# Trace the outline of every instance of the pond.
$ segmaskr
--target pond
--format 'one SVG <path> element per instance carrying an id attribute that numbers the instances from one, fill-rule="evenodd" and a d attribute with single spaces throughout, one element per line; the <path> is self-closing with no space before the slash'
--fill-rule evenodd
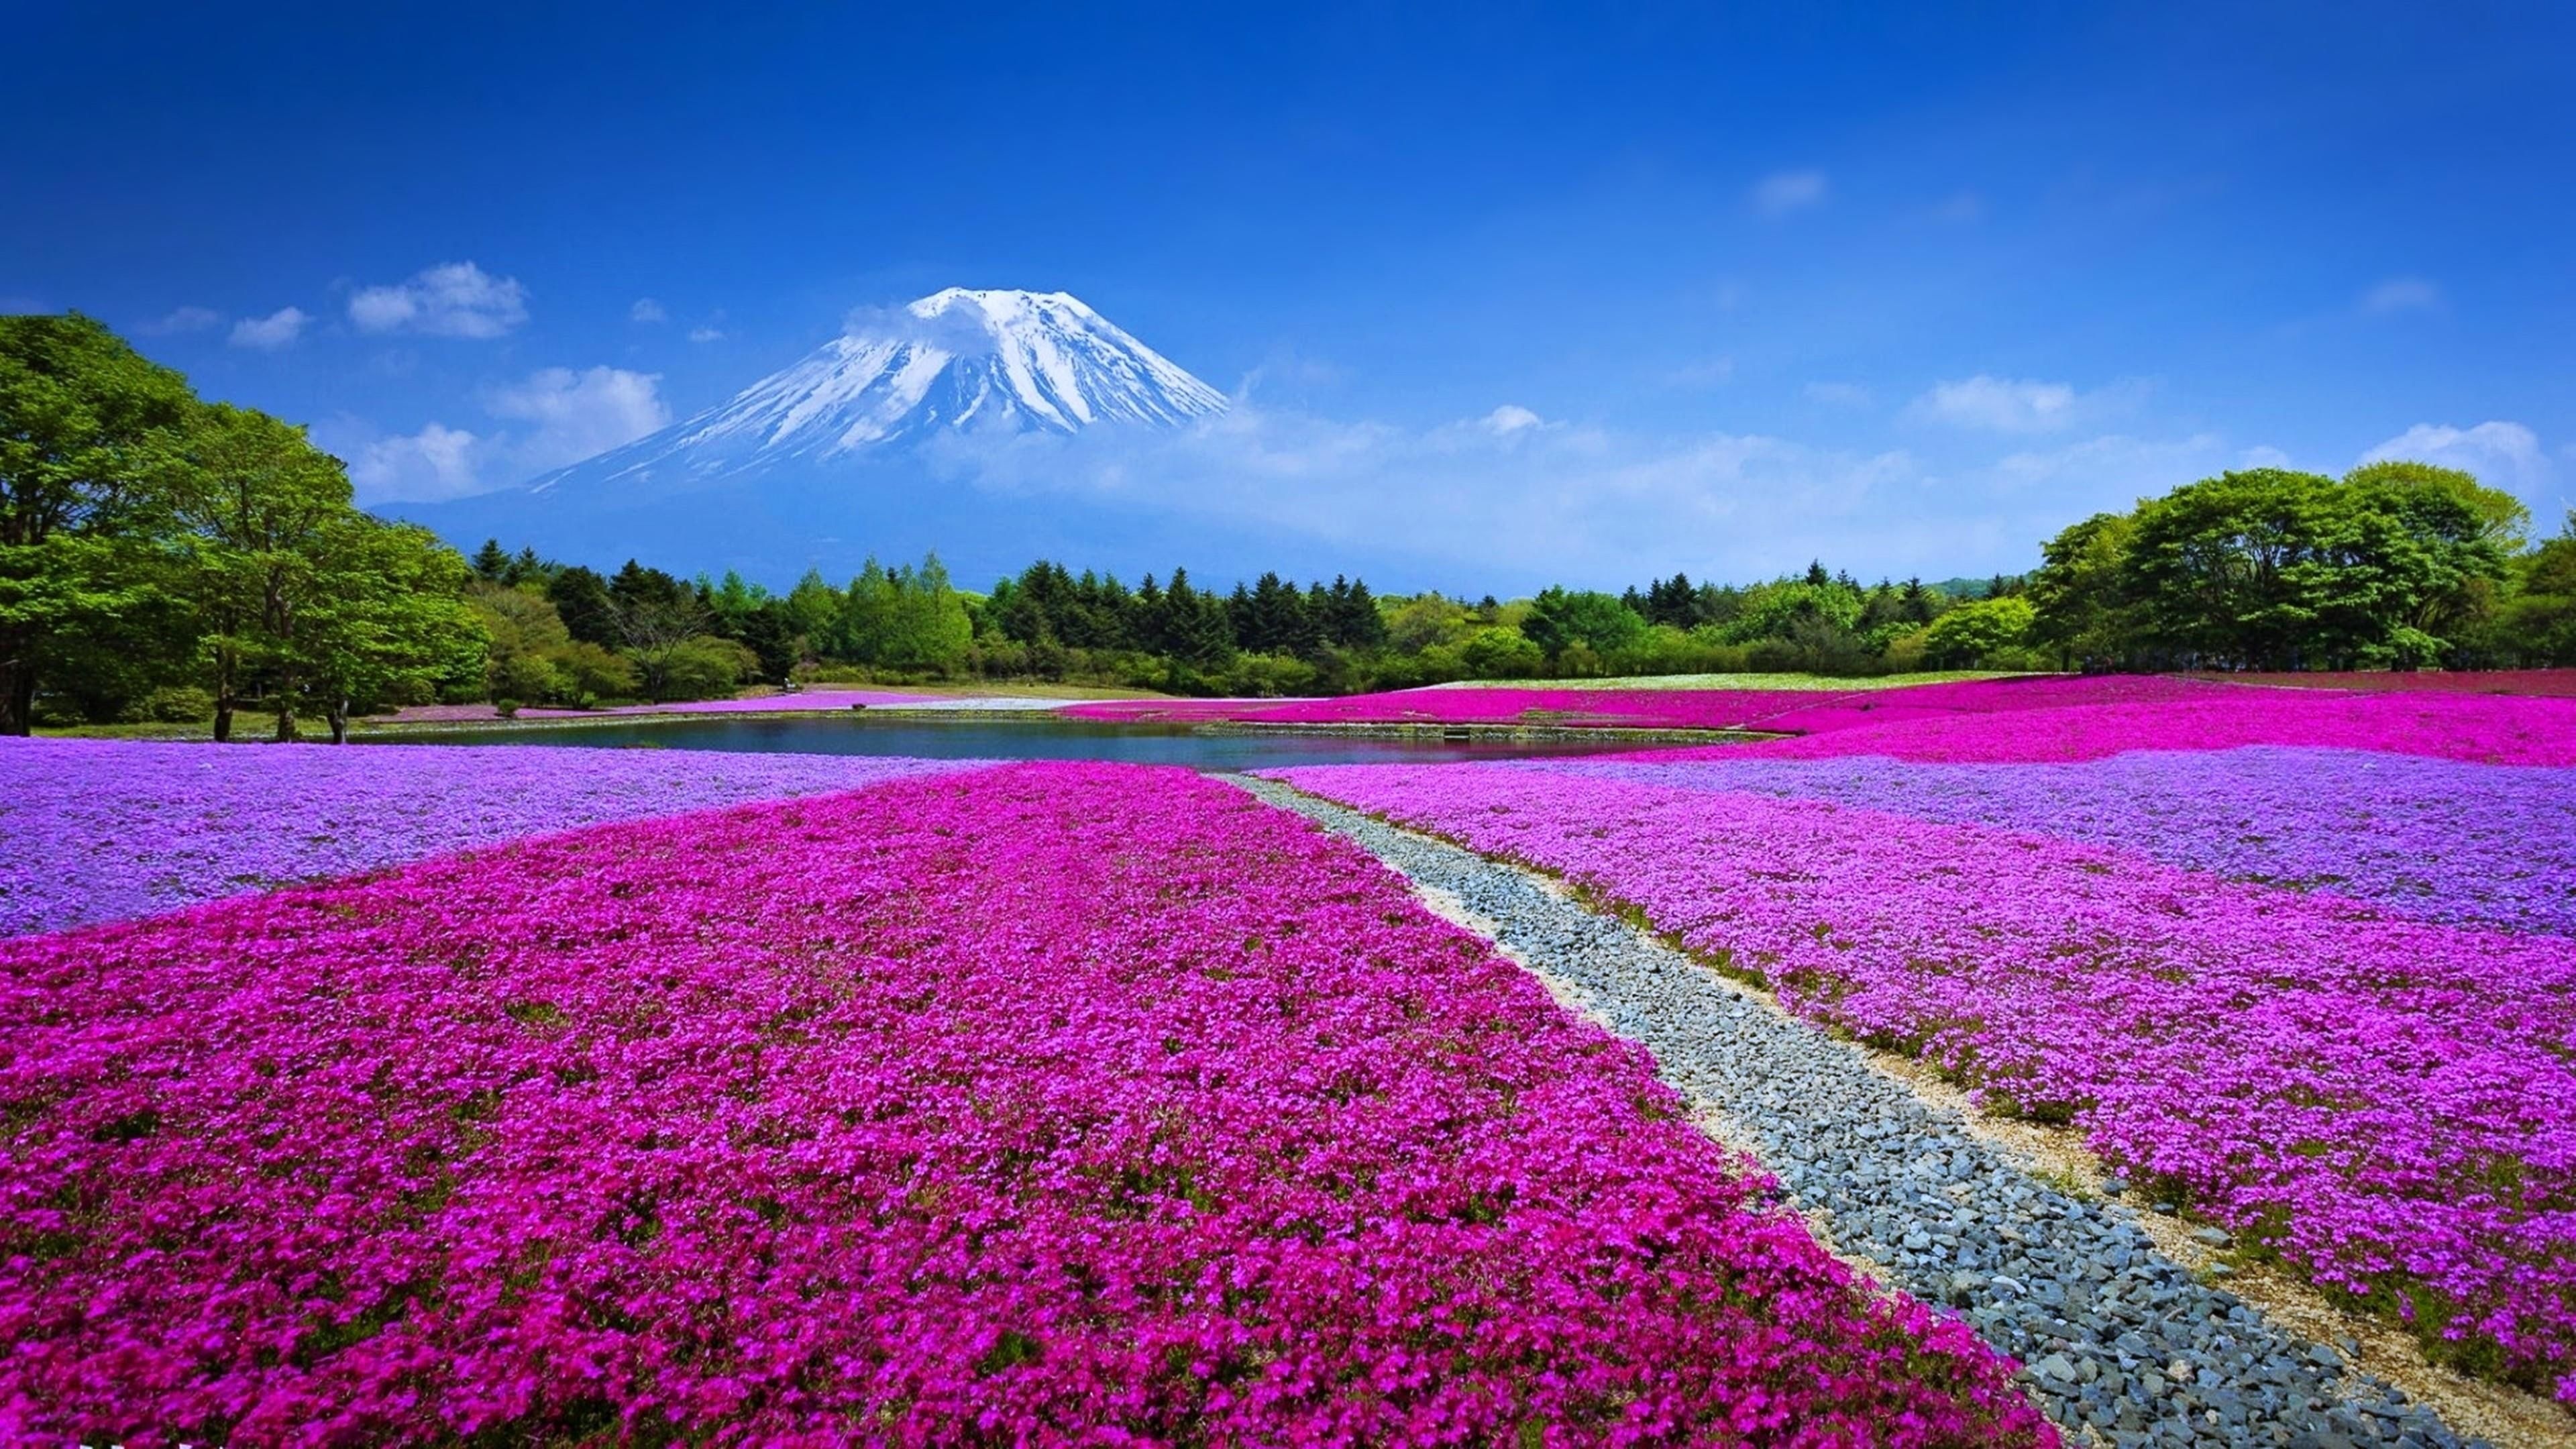
<path id="1" fill-rule="evenodd" d="M 1484 739 L 1382 738 L 1323 734 L 1200 732 L 1177 726 L 1126 725 L 1073 720 L 1032 712 L 1025 716 L 928 720 L 833 714 L 807 718 L 656 717 L 612 722 L 429 731 L 400 737 L 376 736 L 370 743 L 496 744 L 680 749 L 946 758 L 1085 759 L 1186 766 L 1204 771 L 1236 771 L 1296 765 L 1343 763 L 1426 763 L 1625 751 L 1651 747 L 1633 739 L 1593 741 Z"/>

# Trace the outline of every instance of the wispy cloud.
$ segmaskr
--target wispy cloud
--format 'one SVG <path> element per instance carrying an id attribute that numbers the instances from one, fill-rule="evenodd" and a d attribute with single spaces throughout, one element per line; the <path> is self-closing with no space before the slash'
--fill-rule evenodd
<path id="1" fill-rule="evenodd" d="M 1827 198 L 1829 183 L 1826 174 L 1819 170 L 1798 170 L 1776 173 L 1762 179 L 1751 190 L 1750 201 L 1757 214 L 1770 219 L 1778 219 L 1820 204 Z"/>
<path id="2" fill-rule="evenodd" d="M 498 421 L 525 425 L 479 433 L 433 421 L 413 435 L 376 436 L 357 424 L 331 428 L 350 455 L 351 477 L 362 503 L 445 501 L 492 491 L 596 454 L 661 428 L 671 420 L 668 407 L 658 394 L 658 376 L 602 366 L 587 369 L 547 368 L 483 395 L 484 412 Z"/>
<path id="3" fill-rule="evenodd" d="M 1803 386 L 1803 395 L 1808 401 L 1831 406 L 1850 407 L 1863 407 L 1869 405 L 1873 397 L 1869 389 L 1859 384 L 1836 381 L 1812 381 Z"/>
<path id="4" fill-rule="evenodd" d="M 712 325 L 702 325 L 692 329 L 687 335 L 687 341 L 702 344 L 722 340 L 726 334 L 719 328 Z"/>
<path id="5" fill-rule="evenodd" d="M 1733 378 L 1735 367 L 1732 357 L 1718 356 L 1685 365 L 1670 373 L 1667 380 L 1674 386 L 1690 389 L 1711 389 L 1727 385 Z"/>
<path id="6" fill-rule="evenodd" d="M 1912 556 L 1916 534 L 1889 522 L 1913 514 L 1922 479 L 1903 452 L 1866 455 L 1810 447 L 1777 437 L 1722 433 L 1652 436 L 1553 421 L 1517 404 L 1427 429 L 1341 422 L 1243 400 L 1227 412 L 1178 433 L 1142 436 L 1098 430 L 1075 437 L 944 435 L 931 446 L 934 469 L 962 486 L 1036 498 L 1070 498 L 1185 516 L 1215 528 L 1282 530 L 1318 539 L 1355 560 L 1396 555 L 1517 587 L 1549 581 L 1615 583 L 1677 568 L 1743 577 L 1773 568 L 1788 554 L 1854 558 L 1855 544 Z M 1456 527 L 1461 516 L 1480 520 L 1473 530 Z"/>
<path id="7" fill-rule="evenodd" d="M 266 351 L 277 351 L 292 346 L 313 319 L 299 308 L 290 305 L 262 318 L 244 318 L 237 321 L 231 330 L 228 340 L 230 346 Z"/>
<path id="8" fill-rule="evenodd" d="M 2077 391 L 2066 383 L 2008 379 L 1980 374 L 1964 379 L 1940 382 L 1907 405 L 1907 417 L 1961 428 L 2006 433 L 2032 433 L 2054 431 L 2071 426 L 2076 419 Z"/>
<path id="9" fill-rule="evenodd" d="M 186 305 L 177 308 L 160 318 L 142 325 L 137 329 L 147 335 L 173 335 L 203 331 L 218 326 L 223 319 L 221 314 L 212 309 L 200 306 Z"/>
<path id="10" fill-rule="evenodd" d="M 526 475 L 544 471 L 586 458 L 667 426 L 670 410 L 657 393 L 658 376 L 598 365 L 582 371 L 559 367 L 540 370 L 518 384 L 494 390 L 486 399 L 486 410 L 496 418 L 534 423 L 534 428 L 513 444 L 513 464 Z"/>
<path id="11" fill-rule="evenodd" d="M 2383 317 L 2413 312 L 2440 312 L 2445 306 L 2445 295 L 2436 284 L 2423 278 L 2407 276 L 2382 280 L 2364 292 L 2357 302 L 2358 310 L 2366 316 Z"/>
<path id="12" fill-rule="evenodd" d="M 668 313 L 657 300 L 648 297 L 638 299 L 630 305 L 630 320 L 639 324 L 659 324 L 668 320 Z"/>
<path id="13" fill-rule="evenodd" d="M 474 433 L 433 422 L 416 434 L 371 439 L 357 446 L 349 460 L 351 477 L 361 503 L 445 501 L 489 490 L 481 480 L 480 456 L 484 444 Z"/>
<path id="14" fill-rule="evenodd" d="M 2359 461 L 2366 463 L 2394 459 L 2422 461 L 2469 471 L 2490 486 L 2508 489 L 2532 501 L 2546 491 L 2554 476 L 2554 469 L 2534 430 L 2518 422 L 2490 420 L 2465 429 L 2450 425 L 2418 424 L 2363 453 Z"/>
<path id="15" fill-rule="evenodd" d="M 1986 215 L 1986 206 L 1981 196 L 1972 190 L 1960 190 L 1927 208 L 1924 214 L 1927 219 L 1944 224 L 1961 225 L 1977 222 Z"/>
<path id="16" fill-rule="evenodd" d="M 527 290 L 514 278 L 496 277 L 468 261 L 431 266 L 401 284 L 363 288 L 352 295 L 347 309 L 352 323 L 363 333 L 405 333 L 473 339 L 502 337 L 527 321 Z"/>

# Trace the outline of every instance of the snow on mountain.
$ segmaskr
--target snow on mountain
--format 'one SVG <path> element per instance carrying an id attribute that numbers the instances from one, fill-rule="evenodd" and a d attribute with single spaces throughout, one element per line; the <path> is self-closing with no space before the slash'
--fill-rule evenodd
<path id="1" fill-rule="evenodd" d="M 858 318 L 845 334 L 717 406 L 664 430 L 535 480 L 527 491 L 541 495 L 573 485 L 694 483 L 796 463 L 818 466 L 858 458 L 944 431 L 1075 432 L 1101 424 L 1171 427 L 1224 410 L 1227 398 L 1066 293 L 949 288 L 892 313 Z"/>

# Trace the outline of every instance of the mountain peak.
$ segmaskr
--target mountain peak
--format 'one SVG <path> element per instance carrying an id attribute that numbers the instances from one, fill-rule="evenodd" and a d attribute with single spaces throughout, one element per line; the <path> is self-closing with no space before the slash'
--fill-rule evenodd
<path id="1" fill-rule="evenodd" d="M 546 492 L 573 480 L 697 481 L 766 469 L 783 461 L 821 463 L 947 432 L 1077 432 L 1100 424 L 1174 427 L 1225 410 L 1227 398 L 1067 293 L 951 287 L 918 299 L 902 308 L 854 312 L 839 336 L 789 367 L 760 380 L 726 402 L 662 431 L 536 481 L 531 490 Z"/>

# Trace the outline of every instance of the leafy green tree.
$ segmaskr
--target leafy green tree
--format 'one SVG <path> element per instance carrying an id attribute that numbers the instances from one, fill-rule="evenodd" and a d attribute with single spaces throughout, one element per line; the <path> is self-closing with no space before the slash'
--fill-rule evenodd
<path id="1" fill-rule="evenodd" d="M 1923 661 L 1935 668 L 1954 668 L 2010 666 L 2029 643 L 2036 612 L 2029 598 L 2010 594 L 1964 603 L 1942 614 L 1928 626 Z"/>
<path id="2" fill-rule="evenodd" d="M 2503 661 L 2531 665 L 2576 665 L 2576 510 L 2569 510 L 2562 532 L 2513 562 L 2514 588 L 2505 598 L 2487 632 L 2487 653 Z"/>
<path id="3" fill-rule="evenodd" d="M 325 716 L 333 743 L 346 743 L 352 708 L 427 699 L 440 679 L 469 675 L 481 665 L 489 638 L 460 596 L 469 575 L 466 561 L 423 528 L 383 521 L 350 509 L 325 524 L 294 643 L 294 681 Z"/>
<path id="4" fill-rule="evenodd" d="M 1570 592 L 1561 586 L 1552 586 L 1535 597 L 1527 616 L 1520 621 L 1519 630 L 1551 660 L 1560 659 L 1567 650 L 1579 644 L 1597 656 L 1630 647 L 1644 635 L 1647 623 L 1616 595 L 1593 591 Z"/>
<path id="5" fill-rule="evenodd" d="M 189 433 L 185 452 L 195 480 L 177 511 L 184 526 L 185 591 L 204 628 L 201 648 L 215 705 L 214 738 L 227 741 L 245 690 L 264 685 L 277 716 L 276 739 L 296 739 L 295 712 L 311 656 L 304 647 L 307 611 L 340 583 L 326 578 L 335 527 L 354 515 L 351 486 L 341 462 L 311 445 L 301 428 L 254 410 L 219 404 L 202 406 Z"/>
<path id="6" fill-rule="evenodd" d="M 1460 648 L 1461 661 L 1471 675 L 1485 679 L 1515 679 L 1535 677 L 1543 672 L 1548 661 L 1545 652 L 1519 628 L 1486 627 L 1471 635 Z"/>
<path id="7" fill-rule="evenodd" d="M 2136 634 L 2147 647 L 2192 662 L 2277 668 L 2409 665 L 2429 662 L 2450 646 L 2434 629 L 2456 628 L 2479 609 L 2505 571 L 2498 530 L 2507 523 L 2464 475 L 2435 476 L 2379 467 L 2347 480 L 2272 469 L 2223 474 L 2140 504 L 2122 568 L 2122 591 L 2136 608 Z"/>
<path id="8" fill-rule="evenodd" d="M 1821 570 L 1811 569 L 1809 579 L 1781 580 L 1744 590 L 1736 616 L 1723 626 L 1723 637 L 1730 643 L 1752 643 L 1765 640 L 1790 641 L 1793 635 L 1804 635 L 1809 640 L 1852 632 L 1860 621 L 1863 605 L 1858 592 L 1836 584 L 1829 578 L 1817 583 L 1812 576 Z"/>
<path id="9" fill-rule="evenodd" d="M 2036 612 L 2029 635 L 2032 646 L 2055 651 L 2061 663 L 2090 668 L 2107 667 L 2128 657 L 2134 645 L 2134 624 L 2124 590 L 2124 573 L 2134 520 L 2126 514 L 2100 513 L 2066 528 L 2043 547 L 2043 564 L 2030 581 L 2027 595 Z"/>
<path id="10" fill-rule="evenodd" d="M 840 656 L 857 662 L 887 669 L 948 671 L 962 664 L 972 643 L 972 623 L 943 566 L 934 553 L 917 569 L 907 565 L 888 570 L 872 557 L 846 593 L 835 635 Z"/>
<path id="11" fill-rule="evenodd" d="M 0 735 L 29 733 L 40 683 L 112 641 L 120 621 L 158 598 L 157 548 L 170 535 L 172 504 L 187 482 L 179 453 L 194 402 L 182 376 L 145 360 L 100 323 L 79 315 L 0 317 Z"/>

